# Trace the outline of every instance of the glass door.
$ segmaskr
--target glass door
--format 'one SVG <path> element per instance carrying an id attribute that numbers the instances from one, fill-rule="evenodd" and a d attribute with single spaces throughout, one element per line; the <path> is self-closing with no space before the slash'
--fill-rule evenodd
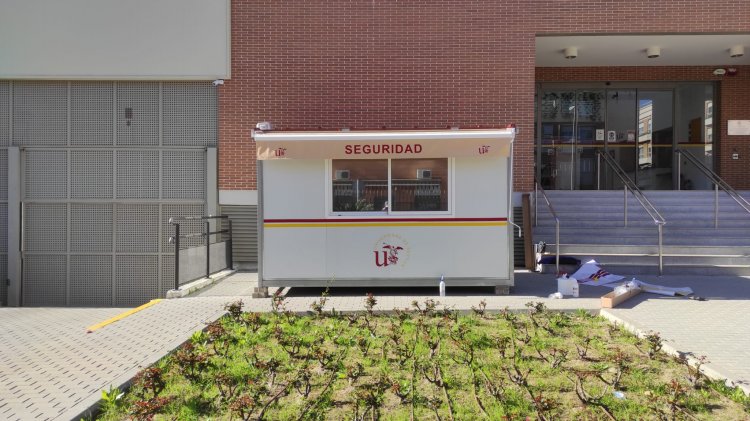
<path id="1" fill-rule="evenodd" d="M 673 156 L 673 90 L 638 90 L 637 171 L 635 182 L 642 190 L 671 190 L 674 185 L 672 166 Z"/>
<path id="2" fill-rule="evenodd" d="M 636 155 L 637 147 L 635 126 L 636 116 L 636 89 L 607 89 L 606 94 L 606 107 L 607 111 L 606 124 L 606 145 L 607 151 L 619 164 L 631 179 L 635 180 L 636 174 Z M 623 187 L 621 180 L 615 175 L 609 165 L 602 169 L 601 189 L 619 189 Z"/>
<path id="3" fill-rule="evenodd" d="M 575 145 L 574 141 L 575 109 L 575 90 L 552 90 L 543 92 L 540 104 L 540 117 L 541 121 L 540 132 L 540 168 L 539 181 L 543 188 L 554 190 L 571 190 L 574 184 L 573 172 Z"/>
<path id="4" fill-rule="evenodd" d="M 605 92 L 601 90 L 577 90 L 576 113 L 574 118 L 576 153 L 575 178 L 574 189 L 583 190 L 597 189 L 597 151 L 605 146 L 604 122 L 605 102 Z"/>

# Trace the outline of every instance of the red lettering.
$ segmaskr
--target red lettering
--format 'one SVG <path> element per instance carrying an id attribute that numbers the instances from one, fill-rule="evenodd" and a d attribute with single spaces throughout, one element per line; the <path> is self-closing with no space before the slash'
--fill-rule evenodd
<path id="1" fill-rule="evenodd" d="M 345 154 L 351 154 L 352 152 L 352 146 L 350 145 L 346 145 L 345 148 Z"/>
<path id="2" fill-rule="evenodd" d="M 362 149 L 361 145 L 355 145 L 354 148 L 354 154 L 361 154 L 361 149 Z"/>
<path id="3" fill-rule="evenodd" d="M 383 145 L 382 148 L 382 152 L 385 154 L 389 154 L 390 152 L 390 145 Z"/>
<path id="4" fill-rule="evenodd" d="M 373 151 L 372 150 L 370 145 L 364 145 L 362 149 L 363 153 L 368 154 L 369 154 Z"/>
<path id="5" fill-rule="evenodd" d="M 413 153 L 412 146 L 408 144 L 405 147 L 404 153 Z"/>
<path id="6" fill-rule="evenodd" d="M 418 153 L 417 154 L 422 152 L 422 145 L 420 144 L 415 144 L 414 147 L 414 153 Z"/>

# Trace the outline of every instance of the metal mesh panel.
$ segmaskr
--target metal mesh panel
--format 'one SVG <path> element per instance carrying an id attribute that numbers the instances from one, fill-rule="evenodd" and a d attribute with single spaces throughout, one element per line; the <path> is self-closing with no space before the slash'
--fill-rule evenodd
<path id="1" fill-rule="evenodd" d="M 65 255 L 26 255 L 23 267 L 23 306 L 61 306 L 66 304 L 66 292 L 67 260 Z"/>
<path id="2" fill-rule="evenodd" d="M 112 82 L 72 82 L 71 87 L 71 145 L 113 145 L 113 130 L 112 117 L 113 86 Z"/>
<path id="3" fill-rule="evenodd" d="M 123 198 L 159 199 L 159 152 L 154 150 L 146 151 L 117 151 L 117 198 Z"/>
<path id="4" fill-rule="evenodd" d="M 70 252 L 84 252 L 111 253 L 113 237 L 112 219 L 113 213 L 111 204 L 77 203 L 71 204 L 70 237 Z"/>
<path id="5" fill-rule="evenodd" d="M 212 146 L 216 144 L 217 122 L 217 111 L 216 88 L 209 82 L 179 82 L 177 83 L 164 83 L 163 88 L 163 126 L 164 134 L 163 141 L 164 145 L 197 145 Z"/>
<path id="6" fill-rule="evenodd" d="M 159 144 L 159 83 L 142 82 L 125 83 L 117 82 L 117 145 L 151 145 L 155 146 Z"/>
<path id="7" fill-rule="evenodd" d="M 169 205 L 163 205 L 162 212 L 162 252 L 174 253 L 174 245 L 168 242 L 170 236 L 174 236 L 174 226 L 169 223 L 169 218 L 174 217 L 197 216 L 204 216 L 204 205 L 187 205 L 171 204 Z M 180 224 L 181 235 L 205 232 L 203 220 L 194 220 L 192 221 L 181 221 Z M 180 245 L 181 249 L 203 245 L 204 241 L 203 237 L 190 238 L 180 239 Z"/>
<path id="8" fill-rule="evenodd" d="M 116 258 L 116 294 L 115 305 L 120 306 L 136 306 L 144 303 L 159 296 L 158 291 L 158 256 L 127 256 L 118 255 Z"/>
<path id="9" fill-rule="evenodd" d="M 63 146 L 67 144 L 67 82 L 15 82 L 13 97 L 13 139 L 15 145 L 32 146 Z"/>
<path id="10" fill-rule="evenodd" d="M 63 199 L 67 198 L 67 153 L 64 151 L 30 151 L 25 152 L 25 197 L 28 199 Z"/>
<path id="11" fill-rule="evenodd" d="M 0 254 L 0 306 L 8 306 L 7 282 L 1 282 L 7 278 L 7 254 Z"/>
<path id="12" fill-rule="evenodd" d="M 7 176 L 8 172 L 8 153 L 7 149 L 0 149 L 0 201 L 4 201 L 7 200 L 8 186 L 8 180 Z"/>
<path id="13" fill-rule="evenodd" d="M 160 296 L 166 296 L 166 292 L 174 288 L 174 255 L 169 255 L 163 254 L 161 257 L 161 292 Z"/>
<path id="14" fill-rule="evenodd" d="M 113 198 L 113 153 L 110 151 L 72 151 L 70 159 L 71 191 L 71 198 L 86 198 L 109 199 Z"/>
<path id="15" fill-rule="evenodd" d="M 205 167 L 206 153 L 202 150 L 195 151 L 163 151 L 163 169 L 162 173 L 163 181 L 163 198 L 168 199 L 202 199 L 205 195 L 205 186 L 206 172 Z"/>
<path id="16" fill-rule="evenodd" d="M 112 256 L 84 255 L 74 255 L 70 257 L 70 287 L 71 305 L 76 306 L 108 306 L 112 304 Z"/>
<path id="17" fill-rule="evenodd" d="M 0 203 L 0 253 L 7 253 L 7 231 L 8 225 L 7 216 L 7 203 Z M 0 284 L 1 282 L 6 278 L 0 278 Z"/>
<path id="18" fill-rule="evenodd" d="M 27 203 L 25 206 L 24 235 L 24 249 L 29 252 L 66 252 L 67 246 L 67 204 L 63 203 Z"/>
<path id="19" fill-rule="evenodd" d="M 153 253 L 158 252 L 158 210 L 159 205 L 128 205 L 118 204 L 116 214 L 117 233 L 116 234 L 117 252 Z"/>
<path id="20" fill-rule="evenodd" d="M 8 146 L 10 142 L 9 124 L 10 102 L 10 83 L 6 81 L 0 81 L 0 146 Z"/>

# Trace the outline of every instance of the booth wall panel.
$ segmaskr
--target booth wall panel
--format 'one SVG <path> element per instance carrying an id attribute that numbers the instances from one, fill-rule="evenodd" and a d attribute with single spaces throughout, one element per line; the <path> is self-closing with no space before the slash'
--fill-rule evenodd
<path id="1" fill-rule="evenodd" d="M 263 198 L 265 219 L 324 218 L 326 214 L 325 191 L 326 180 L 324 160 L 274 160 L 264 162 L 264 194 Z"/>
<path id="2" fill-rule="evenodd" d="M 476 217 L 480 218 L 499 217 L 509 218 L 508 211 L 508 198 L 506 189 L 508 174 L 507 158 L 491 160 L 473 158 L 455 158 L 454 193 L 455 213 L 456 217 Z"/>

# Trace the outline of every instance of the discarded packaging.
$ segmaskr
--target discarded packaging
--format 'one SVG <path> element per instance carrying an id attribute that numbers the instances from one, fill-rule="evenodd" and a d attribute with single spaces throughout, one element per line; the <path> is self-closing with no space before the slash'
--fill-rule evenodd
<path id="1" fill-rule="evenodd" d="M 633 288 L 628 290 L 624 293 L 617 296 L 615 290 L 601 297 L 601 308 L 613 308 L 625 301 L 637 295 L 642 291 L 638 288 Z"/>
<path id="2" fill-rule="evenodd" d="M 548 298 L 553 299 L 562 299 L 563 297 L 563 295 L 559 292 L 555 292 L 557 293 L 549 294 Z"/>
<path id="3" fill-rule="evenodd" d="M 625 399 L 625 395 L 623 392 L 619 391 L 613 391 L 613 396 L 617 399 Z"/>
<path id="4" fill-rule="evenodd" d="M 567 275 L 563 275 L 557 278 L 558 292 L 564 296 L 567 295 L 577 297 L 579 291 L 578 282 L 575 278 L 569 277 Z"/>

